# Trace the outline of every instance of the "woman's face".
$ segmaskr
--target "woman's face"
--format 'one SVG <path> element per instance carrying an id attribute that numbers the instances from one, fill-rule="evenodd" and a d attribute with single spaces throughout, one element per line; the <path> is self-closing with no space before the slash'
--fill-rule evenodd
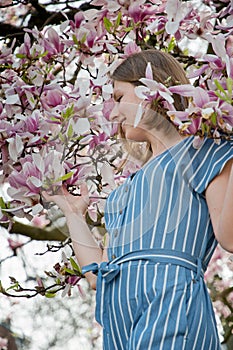
<path id="1" fill-rule="evenodd" d="M 136 95 L 134 91 L 135 87 L 133 84 L 126 82 L 119 81 L 115 81 L 114 86 L 113 97 L 114 95 L 115 104 L 113 109 L 110 115 L 110 120 L 111 122 L 119 124 L 123 131 L 126 139 L 140 142 L 147 141 L 146 134 L 148 131 L 141 121 L 139 123 L 136 128 L 134 125 L 135 118 L 140 102 L 143 102 Z"/>

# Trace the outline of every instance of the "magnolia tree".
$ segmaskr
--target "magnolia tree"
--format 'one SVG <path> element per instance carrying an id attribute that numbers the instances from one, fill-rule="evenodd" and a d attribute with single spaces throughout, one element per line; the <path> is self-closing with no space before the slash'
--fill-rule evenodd
<path id="1" fill-rule="evenodd" d="M 47 251 L 55 251 L 70 247 L 70 254 L 62 253 L 62 259 L 47 274 L 47 279 L 38 279 L 37 285 L 29 289 L 24 287 L 18 280 L 17 276 L 11 277 L 11 287 L 1 285 L 1 292 L 7 296 L 30 297 L 39 294 L 52 297 L 62 291 L 63 295 L 70 294 L 83 276 L 74 257 L 64 218 L 56 206 L 43 202 L 41 190 L 56 192 L 63 183 L 73 195 L 79 195 L 79 185 L 84 181 L 88 184 L 91 202 L 87 214 L 87 221 L 100 245 L 104 244 L 104 222 L 103 211 L 106 197 L 110 191 L 140 165 L 124 153 L 116 135 L 117 127 L 109 122 L 109 116 L 113 105 L 112 90 L 110 75 L 121 59 L 141 50 L 153 47 L 170 53 L 184 65 L 191 84 L 172 86 L 160 84 L 153 80 L 149 63 L 136 94 L 145 101 L 154 101 L 167 111 L 168 116 L 182 134 L 195 136 L 195 147 L 201 142 L 204 135 L 213 138 L 220 143 L 222 138 L 231 140 L 233 128 L 233 102 L 232 98 L 233 78 L 233 6 L 230 0 L 215 1 L 141 0 L 94 0 L 87 3 L 76 1 L 43 1 L 4 1 L 0 2 L 2 21 L 0 27 L 2 34 L 0 57 L 0 82 L 1 86 L 0 105 L 1 183 L 2 188 L 1 207 L 1 225 L 9 231 L 8 242 L 15 255 L 24 244 L 11 238 L 13 233 L 27 236 L 29 240 L 39 240 L 52 241 L 47 246 Z M 223 329 L 223 341 L 227 341 L 233 329 L 233 286 L 231 282 L 233 271 L 230 255 L 219 248 L 206 275 L 207 281 L 217 314 L 222 321 Z M 173 93 L 189 98 L 189 103 L 185 111 L 177 111 L 173 104 Z M 137 114 L 137 122 L 141 117 L 140 108 Z"/>

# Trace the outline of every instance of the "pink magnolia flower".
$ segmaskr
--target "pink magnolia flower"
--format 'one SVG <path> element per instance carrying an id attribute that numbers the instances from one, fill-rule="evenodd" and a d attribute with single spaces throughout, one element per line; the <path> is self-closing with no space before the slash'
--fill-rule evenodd
<path id="1" fill-rule="evenodd" d="M 12 4 L 13 0 L 1 0 L 1 5 L 4 6 Z"/>
<path id="2" fill-rule="evenodd" d="M 8 238 L 8 243 L 10 248 L 14 251 L 18 248 L 22 247 L 23 245 L 24 244 L 18 241 L 16 241 L 10 238 Z"/>
<path id="3" fill-rule="evenodd" d="M 24 201 L 28 198 L 28 201 L 38 201 L 38 196 L 40 192 L 42 187 L 49 187 L 53 188 L 62 184 L 62 178 L 65 174 L 65 170 L 63 162 L 61 160 L 62 154 L 58 152 L 52 150 L 47 153 L 43 156 L 38 153 L 34 153 L 25 157 L 25 158 L 21 160 L 21 170 L 14 169 L 9 176 L 9 183 L 11 187 L 8 188 L 8 192 L 11 197 L 16 197 Z"/>
<path id="4" fill-rule="evenodd" d="M 82 11 L 80 11 L 76 13 L 74 17 L 74 21 L 72 20 L 70 20 L 70 25 L 73 30 L 75 30 L 75 28 L 80 28 L 80 26 L 85 19 L 84 15 Z"/>
<path id="5" fill-rule="evenodd" d="M 51 109 L 52 108 L 63 105 L 62 106 L 67 104 L 68 94 L 64 92 L 65 91 L 61 89 L 59 85 L 54 85 L 56 84 L 52 85 L 51 85 L 45 88 L 41 96 L 41 101 L 42 107 L 46 110 L 50 111 Z"/>
<path id="6" fill-rule="evenodd" d="M 41 126 L 42 126 L 40 122 L 40 113 L 39 115 L 38 111 L 34 111 L 33 113 L 26 118 L 25 119 L 24 121 L 26 130 L 31 133 L 34 133 L 39 131 Z"/>
<path id="7" fill-rule="evenodd" d="M 7 350 L 8 348 L 8 340 L 9 339 L 0 337 L 0 349 L 3 350 Z M 11 1 L 5 1 L 4 5 L 8 5 Z"/>
<path id="8" fill-rule="evenodd" d="M 55 47 L 56 53 L 58 53 L 63 52 L 64 46 L 64 45 L 61 41 L 61 37 L 60 37 L 55 29 L 51 28 L 49 28 L 49 30 L 47 32 L 48 38 L 48 42 L 53 45 L 54 49 Z"/>
<path id="9" fill-rule="evenodd" d="M 145 85 L 135 87 L 135 92 L 137 96 L 143 100 L 150 102 L 154 101 L 160 98 L 166 101 L 169 105 L 173 103 L 173 99 L 172 94 L 168 88 L 164 85 L 161 83 L 159 83 L 154 80 L 146 78 L 141 78 L 140 81 Z"/>
<path id="10" fill-rule="evenodd" d="M 9 64 L 9 65 L 13 64 L 14 59 L 13 58 L 13 53 L 12 51 L 15 44 L 16 38 L 12 43 L 10 47 L 4 46 L 3 45 L 0 49 L 0 64 L 5 64 L 3 65 Z"/>
<path id="11" fill-rule="evenodd" d="M 130 41 L 125 47 L 124 49 L 124 53 L 123 58 L 126 57 L 127 57 L 133 54 L 141 51 L 141 49 L 134 41 Z"/>
<path id="12" fill-rule="evenodd" d="M 196 87 L 186 84 L 188 85 L 183 85 L 173 86 L 169 88 L 170 91 L 179 95 L 187 97 L 191 97 L 189 104 L 185 111 L 177 111 L 171 110 L 167 113 L 177 126 L 178 125 L 181 130 L 186 130 L 190 134 L 196 135 L 199 131 L 202 133 L 201 125 L 205 124 L 213 134 L 216 137 L 220 136 L 219 129 L 225 132 L 232 131 L 233 127 L 233 119 L 232 115 L 233 111 L 233 107 L 228 103 L 217 96 L 214 92 L 206 90 L 200 87 Z M 216 119 L 216 122 L 213 121 Z"/>
<path id="13" fill-rule="evenodd" d="M 107 120 L 109 121 L 109 118 L 112 110 L 114 106 L 114 100 L 112 97 L 111 99 L 105 100 L 103 104 L 103 107 L 102 111 L 103 115 L 106 119 Z"/>
<path id="14" fill-rule="evenodd" d="M 181 22 L 191 10 L 192 9 L 189 3 L 178 1 L 180 0 L 168 0 L 166 6 L 167 18 L 167 22 L 165 28 L 168 34 L 176 34 L 178 31 Z"/>
<path id="15" fill-rule="evenodd" d="M 154 13 L 154 8 L 151 6 L 147 4 L 144 3 L 147 1 L 143 0 L 136 0 L 131 3 L 128 9 L 128 13 L 130 17 L 132 17 L 135 23 L 141 22 L 145 21 L 146 18 L 150 18 Z"/>
<path id="16" fill-rule="evenodd" d="M 39 277 L 36 278 L 37 284 L 38 286 L 42 288 L 44 288 L 44 284 L 42 279 Z"/>
<path id="17" fill-rule="evenodd" d="M 100 144 L 104 144 L 109 138 L 109 136 L 107 135 L 103 132 L 97 135 L 93 135 L 90 141 L 89 142 L 90 149 L 93 149 Z"/>
<path id="18" fill-rule="evenodd" d="M 37 214 L 39 215 L 34 216 L 32 220 L 31 219 L 31 223 L 35 226 L 42 228 L 43 228 L 49 224 L 50 222 L 51 221 L 47 219 L 46 215 L 41 215 Z"/>
<path id="19" fill-rule="evenodd" d="M 19 54 L 24 55 L 28 58 L 31 56 L 30 50 L 31 48 L 31 41 L 30 37 L 28 33 L 25 33 L 24 38 L 24 43 L 20 46 L 19 50 Z"/>
<path id="20" fill-rule="evenodd" d="M 69 285 L 74 286 L 78 284 L 78 283 L 81 279 L 81 277 L 79 276 L 74 275 L 72 276 L 68 276 L 66 280 L 66 283 L 71 284 Z"/>

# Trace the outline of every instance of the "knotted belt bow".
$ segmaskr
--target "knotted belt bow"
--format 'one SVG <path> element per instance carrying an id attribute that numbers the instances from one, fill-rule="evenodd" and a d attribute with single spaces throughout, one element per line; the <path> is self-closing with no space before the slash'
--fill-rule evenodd
<path id="1" fill-rule="evenodd" d="M 120 265 L 111 261 L 107 262 L 103 262 L 99 264 L 95 263 L 94 263 L 87 265 L 82 268 L 82 273 L 84 274 L 91 271 L 95 274 L 101 274 L 101 275 L 105 280 L 107 283 L 111 281 L 114 277 L 116 277 L 120 270 Z"/>
<path id="2" fill-rule="evenodd" d="M 94 263 L 87 265 L 82 268 L 82 273 L 84 274 L 91 271 L 98 275 L 97 282 L 96 305 L 96 310 L 95 312 L 96 320 L 107 330 L 109 326 L 109 317 L 106 305 L 108 304 L 110 296 L 109 291 L 110 282 L 119 274 L 121 265 L 128 262 L 136 260 L 136 261 L 143 260 L 155 263 L 161 263 L 179 265 L 195 272 L 195 277 L 193 281 L 195 282 L 199 281 L 200 277 L 204 277 L 204 272 L 206 268 L 201 259 L 186 253 L 163 249 L 144 249 L 131 252 L 107 262 L 101 262 L 100 264 Z"/>
<path id="3" fill-rule="evenodd" d="M 191 270 L 195 272 L 196 276 L 195 280 L 199 280 L 200 276 L 204 277 L 204 273 L 207 267 L 202 262 L 201 258 L 195 257 L 187 253 L 173 250 L 161 249 L 143 249 L 141 250 L 137 250 L 126 254 L 107 262 L 101 262 L 100 264 L 94 263 L 87 265 L 82 268 L 82 273 L 84 274 L 91 271 L 95 274 L 99 274 L 104 278 L 107 283 L 117 276 L 120 270 L 120 265 L 126 262 L 137 260 L 144 260 L 156 263 L 165 263 L 177 265 L 182 266 Z"/>

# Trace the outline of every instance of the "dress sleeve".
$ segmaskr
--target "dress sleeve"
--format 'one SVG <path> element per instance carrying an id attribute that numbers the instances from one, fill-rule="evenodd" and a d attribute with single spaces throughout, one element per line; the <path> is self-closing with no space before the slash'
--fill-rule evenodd
<path id="1" fill-rule="evenodd" d="M 219 175 L 228 161 L 233 158 L 233 141 L 228 141 L 222 140 L 220 144 L 217 144 L 214 140 L 210 139 L 206 139 L 203 143 L 201 147 L 193 153 L 192 162 L 192 173 L 189 179 L 190 184 L 193 189 L 199 194 L 204 193 L 206 189 L 212 180 L 218 175 Z"/>

